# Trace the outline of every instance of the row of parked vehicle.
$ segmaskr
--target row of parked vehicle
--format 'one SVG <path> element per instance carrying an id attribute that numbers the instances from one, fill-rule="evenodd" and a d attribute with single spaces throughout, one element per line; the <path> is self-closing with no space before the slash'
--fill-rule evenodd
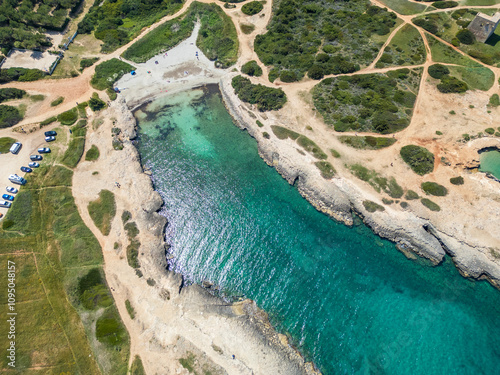
<path id="1" fill-rule="evenodd" d="M 43 156 L 41 154 L 51 153 L 51 149 L 47 147 L 37 148 L 38 154 L 30 156 L 30 160 L 29 167 L 22 166 L 20 171 L 27 173 L 31 173 L 33 168 L 37 168 L 41 165 L 37 162 L 43 160 Z M 14 194 L 18 194 L 18 189 L 13 187 L 7 186 L 6 191 L 11 194 L 3 194 L 2 197 L 3 200 L 0 200 L 0 207 L 10 208 L 15 197 Z M 27 180 L 22 177 L 18 176 L 17 174 L 9 175 L 9 181 L 15 184 L 22 185 L 26 184 Z M 48 142 L 54 141 L 57 134 L 55 131 L 48 131 L 44 133 L 45 135 L 45 140 Z M 12 148 L 10 151 L 16 155 L 22 146 L 19 142 L 15 149 L 14 153 Z"/>

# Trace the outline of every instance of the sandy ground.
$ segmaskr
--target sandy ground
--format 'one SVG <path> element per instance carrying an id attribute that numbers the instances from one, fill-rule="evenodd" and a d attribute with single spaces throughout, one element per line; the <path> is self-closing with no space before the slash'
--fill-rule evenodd
<path id="1" fill-rule="evenodd" d="M 15 67 L 19 67 L 33 69 L 37 69 L 48 72 L 53 62 L 57 59 L 57 55 L 54 55 L 47 52 L 25 51 L 15 50 L 8 56 L 2 67 L 4 69 Z"/>

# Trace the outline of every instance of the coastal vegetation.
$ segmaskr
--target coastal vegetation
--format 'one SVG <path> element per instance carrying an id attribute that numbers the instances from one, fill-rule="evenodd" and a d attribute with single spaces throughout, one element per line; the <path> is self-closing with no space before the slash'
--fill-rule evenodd
<path id="1" fill-rule="evenodd" d="M 388 147 L 392 145 L 396 142 L 395 138 L 380 137 L 366 136 L 339 136 L 338 138 L 342 143 L 358 149 L 364 149 L 375 150 L 384 148 Z"/>
<path id="2" fill-rule="evenodd" d="M 433 211 L 438 212 L 441 210 L 439 205 L 438 205 L 434 202 L 426 198 L 423 198 L 420 200 L 422 204 L 430 210 Z"/>
<path id="3" fill-rule="evenodd" d="M 277 110 L 283 107 L 287 100 L 286 95 L 281 88 L 278 89 L 269 87 L 259 84 L 255 85 L 247 78 L 241 76 L 237 76 L 232 78 L 232 86 L 240 99 L 245 102 L 256 105 L 257 109 L 262 112 L 264 111 Z"/>
<path id="4" fill-rule="evenodd" d="M 368 200 L 364 200 L 363 203 L 363 205 L 367 211 L 373 213 L 377 211 L 385 211 L 385 208 L 382 206 L 372 201 Z"/>
<path id="5" fill-rule="evenodd" d="M 12 144 L 16 142 L 16 140 L 10 137 L 3 137 L 1 138 L 0 139 L 0 153 L 3 154 L 8 153 Z"/>
<path id="6" fill-rule="evenodd" d="M 96 145 L 92 145 L 88 151 L 86 152 L 85 159 L 87 161 L 94 161 L 98 159 L 100 155 L 99 150 Z"/>
<path id="7" fill-rule="evenodd" d="M 127 233 L 129 244 L 126 250 L 127 255 L 127 259 L 129 266 L 136 269 L 140 269 L 140 264 L 138 258 L 139 253 L 138 253 L 140 246 L 140 242 L 137 238 L 138 234 L 139 234 L 139 230 L 135 222 L 127 222 L 124 226 L 124 228 Z M 122 218 L 123 220 L 123 215 Z"/>
<path id="8" fill-rule="evenodd" d="M 263 73 L 262 70 L 255 60 L 251 60 L 243 65 L 241 69 L 242 73 L 252 76 L 260 77 Z"/>
<path id="9" fill-rule="evenodd" d="M 366 131 L 384 134 L 393 133 L 403 129 L 409 125 L 420 82 L 421 69 L 409 69 L 405 68 L 381 74 L 368 74 L 330 78 L 325 79 L 315 86 L 312 93 L 315 106 L 321 114 L 327 124 L 333 125 L 336 131 L 342 132 L 351 130 L 358 131 Z"/>
<path id="10" fill-rule="evenodd" d="M 14 88 L 4 88 L 0 89 L 0 103 L 10 100 L 17 99 L 21 99 L 25 94 L 26 96 L 26 91 Z"/>
<path id="11" fill-rule="evenodd" d="M 22 120 L 23 117 L 18 108 L 11 106 L 4 105 L 0 105 L 0 129 L 9 127 L 13 126 Z"/>
<path id="12" fill-rule="evenodd" d="M 76 107 L 75 107 L 70 110 L 66 111 L 62 113 L 57 116 L 57 120 L 63 125 L 73 125 L 78 119 L 78 111 Z"/>
<path id="13" fill-rule="evenodd" d="M 316 166 L 320 171 L 322 177 L 326 179 L 331 179 L 336 174 L 336 170 L 335 169 L 329 162 L 325 161 L 318 161 L 314 163 Z"/>
<path id="14" fill-rule="evenodd" d="M 434 182 L 428 182 L 423 182 L 421 185 L 422 190 L 428 195 L 439 196 L 445 196 L 448 194 L 448 190 L 443 186 Z"/>
<path id="15" fill-rule="evenodd" d="M 135 68 L 129 64 L 119 60 L 120 59 L 113 58 L 100 64 L 96 66 L 94 75 L 91 80 L 91 84 L 94 89 L 99 90 L 104 90 L 108 88 L 112 88 L 114 83 L 120 79 L 123 75 L 132 71 Z"/>
<path id="16" fill-rule="evenodd" d="M 262 11 L 263 9 L 263 3 L 260 1 L 250 1 L 242 6 L 241 11 L 246 15 L 254 15 Z"/>
<path id="17" fill-rule="evenodd" d="M 89 11 L 78 25 L 78 34 L 89 34 L 93 32 L 95 37 L 103 42 L 101 46 L 101 52 L 108 53 L 126 44 L 139 34 L 142 29 L 158 21 L 163 17 L 169 14 L 173 14 L 182 7 L 182 0 L 166 0 L 162 1 L 156 0 L 140 0 L 136 1 L 126 0 L 95 0 Z"/>
<path id="18" fill-rule="evenodd" d="M 375 171 L 367 168 L 359 164 L 354 164 L 349 166 L 349 168 L 352 174 L 363 181 L 367 182 L 379 193 L 382 191 L 389 195 L 390 197 L 395 198 L 400 198 L 403 196 L 404 192 L 403 188 L 398 184 L 394 177 L 388 178 L 381 176 Z"/>
<path id="19" fill-rule="evenodd" d="M 347 73 L 359 70 L 362 65 L 368 65 L 376 56 L 380 48 L 378 37 L 388 35 L 392 27 L 396 25 L 396 14 L 372 5 L 368 2 L 360 0 L 344 2 L 326 2 L 322 1 L 300 2 L 293 0 L 282 0 L 276 4 L 267 33 L 256 36 L 254 48 L 262 62 L 267 66 L 272 67 L 273 75 L 269 77 L 271 81 L 283 75 L 293 77 L 296 82 L 306 74 L 313 79 L 321 79 L 324 75 Z"/>
<path id="20" fill-rule="evenodd" d="M 295 140 L 301 135 L 284 127 L 283 127 L 275 125 L 271 125 L 271 128 L 276 137 L 281 140 L 289 138 L 293 140 Z"/>
<path id="21" fill-rule="evenodd" d="M 106 107 L 106 103 L 102 100 L 100 98 L 97 92 L 93 92 L 92 96 L 88 103 L 89 108 L 94 112 L 96 112 Z"/>
<path id="22" fill-rule="evenodd" d="M 433 171 L 434 167 L 434 155 L 424 147 L 413 145 L 408 145 L 401 148 L 400 154 L 402 158 L 410 167 L 414 172 L 420 175 L 424 175 Z"/>
<path id="23" fill-rule="evenodd" d="M 404 198 L 407 200 L 414 200 L 419 199 L 419 195 L 414 191 L 412 190 L 408 190 Z"/>
<path id="24" fill-rule="evenodd" d="M 42 121 L 41 123 L 40 121 L 40 126 L 42 127 L 50 124 L 56 121 L 57 121 L 57 117 L 55 116 L 48 118 L 47 119 Z"/>
<path id="25" fill-rule="evenodd" d="M 53 101 L 52 101 L 50 105 L 53 107 L 60 105 L 64 101 L 64 97 L 60 96 L 62 97 L 59 97 Z"/>
<path id="26" fill-rule="evenodd" d="M 429 6 L 426 4 L 421 4 L 413 2 L 406 0 L 381 0 L 380 2 L 396 12 L 403 15 L 411 15 L 421 13 L 425 11 Z"/>
<path id="27" fill-rule="evenodd" d="M 14 204 L 7 213 L 0 230 L 0 254 L 9 255 L 0 257 L 3 266 L 7 268 L 7 259 L 14 261 L 20 276 L 16 281 L 19 294 L 18 302 L 23 302 L 17 320 L 16 370 L 25 373 L 41 363 L 36 358 L 43 358 L 44 367 L 57 368 L 58 373 L 80 373 L 82 368 L 87 373 L 100 373 L 96 358 L 114 374 L 126 374 L 126 370 L 121 369 L 128 360 L 128 338 L 119 351 L 102 346 L 95 348 L 95 323 L 104 307 L 114 303 L 102 276 L 102 253 L 99 243 L 80 217 L 71 190 L 73 171 L 61 165 L 61 153 L 55 146 L 51 154 L 44 158 L 44 163 L 30 174 L 28 185 L 21 187 Z M 7 288 L 7 276 L 0 278 L 0 286 Z M 85 284 L 81 279 L 91 280 L 100 278 L 101 282 Z M 5 351 L 7 342 L 2 342 L 0 348 Z"/>
<path id="28" fill-rule="evenodd" d="M 6 69 L 0 69 L 0 83 L 7 83 L 13 81 L 26 82 L 31 81 L 35 81 L 41 79 L 45 77 L 45 73 L 40 70 L 36 69 L 16 68 L 10 68 Z"/>
<path id="29" fill-rule="evenodd" d="M 136 314 L 134 309 L 129 300 L 127 299 L 125 302 L 126 309 L 131 319 L 134 319 Z"/>
<path id="30" fill-rule="evenodd" d="M 146 375 L 146 373 L 143 367 L 143 365 L 141 359 L 138 355 L 136 355 L 130 369 L 130 375 Z"/>
<path id="31" fill-rule="evenodd" d="M 89 203 L 88 208 L 89 214 L 97 228 L 106 236 L 110 233 L 111 227 L 111 223 L 116 213 L 116 206 L 114 194 L 110 191 L 104 189 L 100 191 L 98 199 Z"/>
<path id="32" fill-rule="evenodd" d="M 156 55 L 173 47 L 188 37 L 192 33 L 196 20 L 200 19 L 201 25 L 197 41 L 197 45 L 201 50 L 210 60 L 215 61 L 217 66 L 222 68 L 226 68 L 232 65 L 236 62 L 239 45 L 236 29 L 232 21 L 222 10 L 218 5 L 201 3 L 195 1 L 184 14 L 159 26 L 131 46 L 124 52 L 123 57 L 137 63 L 141 63 L 146 61 Z"/>
<path id="33" fill-rule="evenodd" d="M 247 35 L 252 33 L 255 29 L 255 26 L 251 24 L 240 24 L 240 28 L 243 33 Z"/>
<path id="34" fill-rule="evenodd" d="M 420 34 L 416 28 L 409 24 L 405 24 L 394 36 L 389 44 L 384 50 L 384 52 L 380 59 L 376 64 L 377 69 L 387 66 L 416 65 L 425 63 L 426 53 L 424 43 Z"/>
<path id="35" fill-rule="evenodd" d="M 80 71 L 82 71 L 86 68 L 91 66 L 96 63 L 99 59 L 98 57 L 93 57 L 95 58 L 84 58 L 80 60 Z"/>

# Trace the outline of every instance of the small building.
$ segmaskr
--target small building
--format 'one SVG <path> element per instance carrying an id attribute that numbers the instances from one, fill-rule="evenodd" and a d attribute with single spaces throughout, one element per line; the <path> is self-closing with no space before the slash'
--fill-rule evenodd
<path id="1" fill-rule="evenodd" d="M 492 16 L 487 15 L 479 12 L 470 24 L 469 23 L 468 30 L 474 34 L 477 41 L 484 43 L 494 32 L 496 28 L 500 22 L 500 13 L 496 13 Z"/>

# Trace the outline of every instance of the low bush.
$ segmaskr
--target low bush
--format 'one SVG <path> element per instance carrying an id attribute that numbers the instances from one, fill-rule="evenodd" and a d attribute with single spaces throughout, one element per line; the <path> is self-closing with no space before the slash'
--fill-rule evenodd
<path id="1" fill-rule="evenodd" d="M 262 11 L 263 7 L 263 5 L 261 1 L 252 1 L 243 5 L 241 9 L 242 12 L 247 15 L 254 15 Z"/>
<path id="2" fill-rule="evenodd" d="M 484 130 L 487 134 L 493 135 L 495 133 L 495 129 L 493 128 L 488 128 Z"/>
<path id="3" fill-rule="evenodd" d="M 330 153 L 331 153 L 333 157 L 337 158 L 341 158 L 339 157 L 341 156 L 339 152 L 338 152 L 334 149 L 330 149 Z"/>
<path id="4" fill-rule="evenodd" d="M 243 101 L 252 104 L 256 104 L 258 111 L 264 111 L 277 110 L 283 107 L 287 100 L 286 96 L 282 89 L 271 88 L 260 84 L 256 85 L 252 84 L 249 79 L 241 76 L 237 76 L 232 79 L 232 85 L 239 98 Z"/>
<path id="5" fill-rule="evenodd" d="M 250 76 L 256 76 L 258 77 L 262 75 L 262 70 L 255 60 L 251 60 L 243 65 L 242 68 L 242 73 L 246 74 Z"/>
<path id="6" fill-rule="evenodd" d="M 354 148 L 375 150 L 391 146 L 396 142 L 395 138 L 382 137 L 364 136 L 338 136 L 339 140 L 343 143 L 348 145 Z"/>
<path id="7" fill-rule="evenodd" d="M 26 91 L 15 88 L 3 88 L 1 89 L 0 90 L 0 103 L 1 103 L 8 100 L 17 99 L 21 99 L 25 94 L 26 96 Z"/>
<path id="8" fill-rule="evenodd" d="M 114 194 L 108 190 L 101 190 L 98 199 L 89 203 L 88 208 L 89 213 L 94 223 L 99 230 L 106 236 L 110 233 L 111 227 L 111 223 L 116 213 L 116 206 Z"/>
<path id="9" fill-rule="evenodd" d="M 97 308 L 105 308 L 110 306 L 114 303 L 106 284 L 99 268 L 93 268 L 85 275 L 78 280 L 78 285 L 77 290 L 78 294 L 78 298 L 83 307 L 88 310 L 94 310 Z"/>
<path id="10" fill-rule="evenodd" d="M 316 167 L 320 170 L 321 176 L 326 179 L 330 179 L 336 174 L 336 170 L 335 169 L 329 162 L 325 161 L 317 161 L 319 162 L 315 162 Z"/>
<path id="11" fill-rule="evenodd" d="M 135 222 L 127 222 L 124 226 L 124 228 L 127 233 L 127 235 L 129 238 L 130 239 L 134 238 L 140 233 L 138 228 Z M 122 220 L 123 222 L 123 218 L 122 216 Z"/>
<path id="12" fill-rule="evenodd" d="M 438 205 L 432 201 L 426 198 L 422 198 L 421 201 L 422 204 L 426 207 L 432 211 L 433 211 L 437 212 L 441 210 L 439 206 L 440 205 Z"/>
<path id="13" fill-rule="evenodd" d="M 456 177 L 450 178 L 450 183 L 452 183 L 454 185 L 462 185 L 464 184 L 464 180 L 462 176 L 460 176 Z"/>
<path id="14" fill-rule="evenodd" d="M 82 71 L 86 68 L 91 66 L 96 63 L 99 59 L 98 57 L 93 57 L 95 58 L 83 58 L 80 62 L 80 70 Z"/>
<path id="15" fill-rule="evenodd" d="M 57 121 L 57 117 L 54 116 L 49 118 L 45 120 L 44 120 L 40 123 L 40 127 L 41 125 L 42 127 L 50 124 L 56 121 Z"/>
<path id="16" fill-rule="evenodd" d="M 9 82 L 14 81 L 18 81 L 22 82 L 33 81 L 41 79 L 45 77 L 45 73 L 37 69 L 13 68 L 7 69 L 0 69 L 0 84 Z"/>
<path id="17" fill-rule="evenodd" d="M 114 307 L 110 307 L 97 319 L 96 324 L 96 329 L 95 334 L 98 341 L 108 346 L 115 347 L 121 347 L 124 343 L 128 342 L 128 337 L 127 332 L 121 321 L 118 311 Z"/>
<path id="18" fill-rule="evenodd" d="M 35 102 L 39 102 L 44 100 L 45 99 L 45 95 L 39 94 L 35 94 L 37 95 L 30 95 L 29 97 L 31 101 Z"/>
<path id="19" fill-rule="evenodd" d="M 240 28 L 243 33 L 247 35 L 252 33 L 255 29 L 255 26 L 251 24 L 240 24 Z"/>
<path id="20" fill-rule="evenodd" d="M 24 118 L 18 109 L 18 108 L 11 106 L 4 105 L 0 105 L 0 129 L 9 127 L 13 126 L 19 122 Z"/>
<path id="21" fill-rule="evenodd" d="M 60 105 L 64 101 L 64 97 L 58 97 L 58 98 L 53 101 L 52 101 L 50 105 L 53 107 Z"/>
<path id="22" fill-rule="evenodd" d="M 429 65 L 428 71 L 429 75 L 433 78 L 437 79 L 441 79 L 444 76 L 449 75 L 450 71 L 448 67 L 444 65 L 440 64 L 434 64 L 430 66 Z"/>
<path id="23" fill-rule="evenodd" d="M 12 138 L 8 137 L 4 137 L 0 138 L 0 154 L 3 154 L 8 153 L 12 144 L 16 142 L 16 140 Z"/>
<path id="24" fill-rule="evenodd" d="M 457 32 L 456 37 L 461 43 L 469 45 L 473 44 L 476 40 L 475 36 L 470 30 L 466 29 L 462 29 Z"/>
<path id="25" fill-rule="evenodd" d="M 76 107 L 72 109 L 62 113 L 57 116 L 57 120 L 63 125 L 72 125 L 77 121 L 78 117 L 78 112 Z"/>
<path id="26" fill-rule="evenodd" d="M 283 127 L 275 125 L 271 125 L 271 129 L 278 139 L 285 139 L 289 138 L 293 140 L 296 140 L 300 135 L 300 134 Z"/>
<path id="27" fill-rule="evenodd" d="M 433 171 L 434 167 L 434 155 L 424 147 L 413 145 L 408 145 L 401 148 L 400 154 L 402 158 L 410 167 L 414 172 L 420 175 L 424 175 Z"/>
<path id="28" fill-rule="evenodd" d="M 136 355 L 130 369 L 130 375 L 146 375 L 141 359 L 138 355 Z"/>
<path id="29" fill-rule="evenodd" d="M 367 211 L 373 213 L 377 211 L 385 211 L 385 208 L 382 206 L 374 202 L 369 200 L 365 200 L 364 202 L 363 200 L 363 205 Z"/>
<path id="30" fill-rule="evenodd" d="M 438 196 L 445 196 L 448 194 L 448 190 L 443 186 L 434 182 L 428 182 L 422 182 L 421 187 L 424 192 L 429 195 Z"/>
<path id="31" fill-rule="evenodd" d="M 129 211 L 125 210 L 124 212 L 123 210 L 121 217 L 122 221 L 124 224 L 129 221 L 132 217 L 131 213 Z"/>
<path id="32" fill-rule="evenodd" d="M 88 103 L 90 108 L 93 112 L 96 112 L 106 107 L 106 103 L 102 100 L 100 99 L 98 94 L 95 91 L 92 95 L 92 97 L 89 101 Z"/>
<path id="33" fill-rule="evenodd" d="M 92 145 L 90 149 L 87 152 L 85 156 L 85 160 L 88 161 L 94 161 L 98 159 L 100 154 L 99 151 L 99 149 L 94 145 Z"/>
<path id="34" fill-rule="evenodd" d="M 451 8 L 458 6 L 458 2 L 452 1 L 437 1 L 432 3 L 432 6 L 438 9 L 442 9 Z"/>
<path id="35" fill-rule="evenodd" d="M 298 137 L 296 141 L 298 145 L 302 147 L 302 148 L 313 156 L 318 159 L 327 159 L 327 156 L 312 140 L 302 135 Z"/>
<path id="36" fill-rule="evenodd" d="M 256 123 L 258 127 L 263 127 L 264 126 L 262 122 L 258 120 L 256 120 Z"/>
<path id="37" fill-rule="evenodd" d="M 463 93 L 467 91 L 468 89 L 468 85 L 464 82 L 452 76 L 443 76 L 440 83 L 437 86 L 438 90 L 443 93 Z"/>
<path id="38" fill-rule="evenodd" d="M 498 94 L 494 94 L 490 97 L 488 106 L 492 107 L 496 107 L 500 106 L 500 98 Z"/>
<path id="39" fill-rule="evenodd" d="M 126 309 L 131 319 L 134 319 L 136 314 L 134 309 L 129 300 L 127 299 L 125 302 Z"/>
<path id="40" fill-rule="evenodd" d="M 409 204 L 407 202 L 403 201 L 401 203 L 400 201 L 400 206 L 404 209 L 408 208 Z"/>
<path id="41" fill-rule="evenodd" d="M 270 137 L 269 133 L 265 132 L 262 133 L 264 138 L 266 139 L 270 139 Z"/>
<path id="42" fill-rule="evenodd" d="M 94 75 L 91 80 L 91 84 L 94 89 L 100 90 L 104 90 L 108 88 L 112 88 L 114 83 L 120 79 L 123 75 L 132 71 L 135 68 L 129 64 L 119 60 L 119 59 L 114 58 L 104 62 L 96 66 Z"/>
<path id="43" fill-rule="evenodd" d="M 405 199 L 408 200 L 412 200 L 419 199 L 419 195 L 415 192 L 412 190 L 408 190 L 405 196 Z"/>
<path id="44" fill-rule="evenodd" d="M 60 162 L 70 168 L 75 168 L 80 160 L 83 154 L 85 146 L 85 137 L 76 137 L 71 140 L 68 146 L 68 148 L 65 152 Z"/>

